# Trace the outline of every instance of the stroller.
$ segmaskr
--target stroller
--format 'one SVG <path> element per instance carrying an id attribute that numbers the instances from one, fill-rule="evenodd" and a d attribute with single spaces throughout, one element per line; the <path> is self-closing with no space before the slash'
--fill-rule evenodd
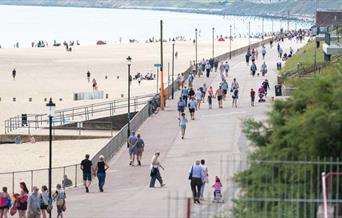
<path id="1" fill-rule="evenodd" d="M 264 98 L 266 93 L 265 92 L 264 88 L 262 86 L 261 89 L 260 87 L 258 91 L 259 95 L 259 99 L 258 102 L 265 102 L 266 100 Z"/>
<path id="2" fill-rule="evenodd" d="M 216 176 L 215 179 L 215 184 L 211 186 L 214 190 L 214 198 L 212 202 L 215 203 L 224 203 L 224 201 L 221 191 L 222 185 L 218 176 Z"/>

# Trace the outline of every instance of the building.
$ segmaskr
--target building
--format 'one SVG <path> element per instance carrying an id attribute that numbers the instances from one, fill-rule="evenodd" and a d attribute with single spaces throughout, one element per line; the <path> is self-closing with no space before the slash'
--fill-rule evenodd
<path id="1" fill-rule="evenodd" d="M 319 27 L 338 26 L 342 25 L 342 10 L 318 10 L 316 13 L 316 26 Z"/>

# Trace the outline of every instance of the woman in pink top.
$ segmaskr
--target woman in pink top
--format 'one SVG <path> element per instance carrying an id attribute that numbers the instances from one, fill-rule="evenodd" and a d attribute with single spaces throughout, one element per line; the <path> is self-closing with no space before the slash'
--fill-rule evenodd
<path id="1" fill-rule="evenodd" d="M 209 109 L 212 109 L 212 100 L 214 97 L 214 92 L 212 87 L 211 85 L 208 91 L 208 99 Z"/>
<path id="2" fill-rule="evenodd" d="M 220 179 L 217 175 L 215 178 L 215 182 L 212 186 L 212 187 L 214 190 L 214 199 L 216 199 L 221 196 L 221 191 L 222 185 L 220 181 Z"/>

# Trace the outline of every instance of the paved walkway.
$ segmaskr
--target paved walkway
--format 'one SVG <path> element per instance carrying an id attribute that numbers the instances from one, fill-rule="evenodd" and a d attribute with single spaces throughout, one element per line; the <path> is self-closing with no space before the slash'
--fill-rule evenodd
<path id="1" fill-rule="evenodd" d="M 185 199 L 191 195 L 188 177 L 188 172 L 193 162 L 198 159 L 205 159 L 209 168 L 210 184 L 212 184 L 216 175 L 221 176 L 224 188 L 228 173 L 228 166 L 222 160 L 226 160 L 227 155 L 236 154 L 245 154 L 249 149 L 245 138 L 241 133 L 241 120 L 251 117 L 264 120 L 266 111 L 270 109 L 271 98 L 274 94 L 274 87 L 276 80 L 275 68 L 278 61 L 275 45 L 271 50 L 267 44 L 267 51 L 266 60 L 269 70 L 267 77 L 270 82 L 271 90 L 266 103 L 256 103 L 256 107 L 250 107 L 249 88 L 258 89 L 265 78 L 261 77 L 252 77 L 249 72 L 249 68 L 244 61 L 244 54 L 233 58 L 230 62 L 231 69 L 228 81 L 230 86 L 232 79 L 236 77 L 240 85 L 240 96 L 237 108 L 232 108 L 230 96 L 223 104 L 223 109 L 219 109 L 216 101 L 214 101 L 213 109 L 209 111 L 207 103 L 203 104 L 200 110 L 196 112 L 194 121 L 189 121 L 185 139 L 181 141 L 177 117 L 176 102 L 180 93 L 175 94 L 175 100 L 167 102 L 166 110 L 155 115 L 148 119 L 139 130 L 146 144 L 146 150 L 144 154 L 142 167 L 129 167 L 128 162 L 127 148 L 123 148 L 110 163 L 111 168 L 108 173 L 107 182 L 104 193 L 99 193 L 96 184 L 92 186 L 89 194 L 84 193 L 84 189 L 76 189 L 68 191 L 67 208 L 67 217 L 125 217 L 129 218 L 138 217 L 155 218 L 170 217 L 185 217 Z M 148 188 L 149 178 L 149 166 L 152 155 L 156 151 L 160 151 L 162 164 L 166 168 L 161 173 L 167 187 L 152 189 Z M 208 207 L 227 207 L 227 205 L 214 205 L 206 199 L 201 205 L 193 205 L 193 217 L 210 217 L 201 208 Z M 216 91 L 220 78 L 215 72 L 209 79 L 201 78 L 195 80 L 195 87 L 205 83 L 212 84 Z M 211 197 L 212 190 L 207 186 L 206 191 L 206 198 Z M 259 59 L 257 65 L 259 69 L 262 63 L 261 52 L 259 47 Z M 294 50 L 304 44 L 291 43 Z M 287 52 L 290 43 L 286 41 L 283 45 Z"/>

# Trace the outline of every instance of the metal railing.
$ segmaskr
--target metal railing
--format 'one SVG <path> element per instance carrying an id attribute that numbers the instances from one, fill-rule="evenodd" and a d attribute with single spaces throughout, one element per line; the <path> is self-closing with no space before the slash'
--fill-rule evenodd
<path id="1" fill-rule="evenodd" d="M 69 108 L 56 111 L 53 120 L 53 126 L 62 125 L 74 122 L 85 121 L 96 118 L 104 117 L 108 116 L 112 116 L 125 113 L 123 109 L 127 108 L 128 104 L 128 98 L 109 101 L 99 103 L 86 105 L 82 106 Z M 22 115 L 15 116 L 5 120 L 5 134 L 10 133 L 10 132 L 19 128 L 27 128 L 30 135 L 30 129 L 35 129 L 47 127 L 48 122 L 46 114 L 27 114 L 25 120 L 22 119 Z M 150 95 L 144 95 L 131 97 L 131 101 L 130 105 L 134 112 L 138 111 L 141 106 L 146 104 L 150 98 L 154 95 L 148 94 Z"/>

